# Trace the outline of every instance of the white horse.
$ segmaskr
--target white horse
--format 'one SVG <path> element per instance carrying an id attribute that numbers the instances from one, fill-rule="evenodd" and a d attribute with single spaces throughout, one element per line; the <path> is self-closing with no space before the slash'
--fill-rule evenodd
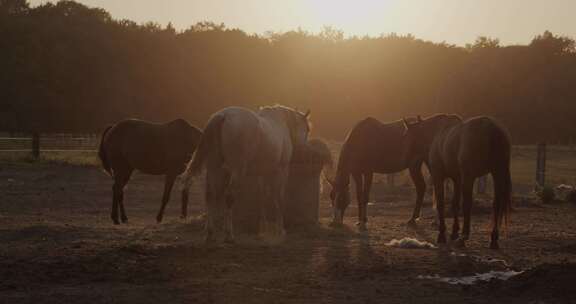
<path id="1" fill-rule="evenodd" d="M 216 212 L 224 209 L 224 230 L 226 242 L 233 242 L 232 207 L 237 200 L 242 180 L 248 176 L 255 177 L 264 200 L 264 205 L 260 207 L 260 233 L 271 233 L 278 237 L 284 234 L 283 215 L 282 211 L 284 195 L 293 149 L 298 146 L 306 144 L 309 131 L 308 112 L 304 114 L 290 108 L 278 105 L 269 107 L 261 107 L 257 113 L 241 107 L 228 107 L 212 115 L 206 127 L 198 149 L 188 169 L 186 183 L 189 188 L 191 176 L 198 176 L 205 166 L 207 170 L 206 191 L 207 219 L 206 224 L 206 242 L 212 241 L 213 236 Z"/>

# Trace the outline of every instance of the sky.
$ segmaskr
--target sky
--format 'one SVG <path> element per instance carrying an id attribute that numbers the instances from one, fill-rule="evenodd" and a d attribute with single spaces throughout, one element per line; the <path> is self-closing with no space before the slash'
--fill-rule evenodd
<path id="1" fill-rule="evenodd" d="M 576 0 L 371 0 L 77 0 L 87 5 L 106 9 L 115 18 L 132 20 L 141 23 L 151 21 L 164 25 L 170 22 L 178 29 L 185 29 L 198 21 L 211 21 L 225 24 L 231 28 L 239 28 L 247 32 L 262 34 L 268 31 L 282 32 L 300 28 L 313 32 L 318 32 L 326 25 L 344 31 L 346 35 L 373 36 L 390 33 L 411 34 L 421 39 L 462 45 L 473 42 L 479 36 L 499 38 L 503 45 L 529 43 L 533 37 L 547 30 L 557 34 L 576 38 Z M 49 0 L 28 0 L 34 6 Z"/>

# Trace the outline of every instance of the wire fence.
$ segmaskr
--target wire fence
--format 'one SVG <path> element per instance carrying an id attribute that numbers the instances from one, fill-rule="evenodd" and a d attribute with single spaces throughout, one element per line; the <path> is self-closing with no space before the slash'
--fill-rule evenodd
<path id="1" fill-rule="evenodd" d="M 571 185 L 576 185 L 576 146 L 555 146 L 549 145 L 544 147 L 544 162 L 543 180 L 539 180 L 538 172 L 543 170 L 538 161 L 539 150 L 537 145 L 527 145 L 523 146 L 512 146 L 511 167 L 512 179 L 516 190 L 525 191 L 533 191 L 535 184 L 558 185 L 562 184 Z M 20 157 L 30 158 L 65 159 L 69 160 L 80 159 L 89 162 L 96 162 L 96 154 L 100 139 L 99 134 L 42 134 L 34 136 L 29 134 L 10 134 L 0 133 L 0 159 L 16 159 Z M 378 176 L 375 181 L 394 186 L 412 186 L 409 173 L 405 171 L 400 173 L 388 176 Z M 332 141 L 329 145 L 333 153 L 334 159 L 337 159 L 341 144 Z M 491 178 L 487 178 L 484 183 L 486 191 L 490 193 L 493 186 Z M 429 174 L 425 168 L 424 173 L 428 180 Z"/>
<path id="2" fill-rule="evenodd" d="M 96 152 L 99 144 L 99 136 L 95 134 L 49 134 L 51 135 L 38 136 L 38 149 L 42 152 Z M 35 139 L 34 136 L 24 137 L 14 137 L 0 136 L 0 152 L 23 152 L 34 153 L 35 146 L 34 143 Z"/>

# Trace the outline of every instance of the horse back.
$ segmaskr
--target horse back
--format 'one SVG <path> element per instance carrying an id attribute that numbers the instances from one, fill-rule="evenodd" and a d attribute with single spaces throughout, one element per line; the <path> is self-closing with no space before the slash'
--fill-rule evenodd
<path id="1" fill-rule="evenodd" d="M 464 171 L 469 174 L 476 177 L 482 176 L 491 172 L 500 166 L 509 164 L 510 152 L 510 143 L 509 136 L 506 130 L 493 119 L 489 117 L 482 116 L 468 119 L 461 124 L 457 125 L 446 131 L 437 147 L 434 148 L 431 156 L 442 157 L 445 170 L 452 175 L 460 174 Z"/>
<path id="2" fill-rule="evenodd" d="M 213 156 L 214 161 L 222 162 L 225 167 L 232 170 L 239 168 L 243 168 L 252 163 L 261 147 L 260 143 L 262 136 L 261 124 L 258 116 L 251 110 L 239 107 L 228 107 L 214 114 L 213 117 L 222 117 L 223 121 L 218 139 L 220 151 Z"/>
<path id="3" fill-rule="evenodd" d="M 387 123 L 383 123 L 373 118 L 366 118 L 356 124 L 352 130 L 350 131 L 342 148 L 339 163 L 339 167 L 348 171 L 374 172 L 383 173 L 392 173 L 400 171 L 406 167 L 403 161 L 403 134 L 405 130 L 404 124 L 400 121 Z"/>
<path id="4" fill-rule="evenodd" d="M 165 174 L 171 171 L 183 171 L 192 154 L 191 149 L 195 149 L 195 145 L 190 146 L 190 140 L 186 140 L 182 135 L 190 136 L 172 127 L 171 123 L 165 124 L 158 124 L 140 120 L 131 119 L 125 120 L 115 125 L 109 133 L 107 142 L 108 150 L 108 154 L 113 158 L 112 163 L 116 163 L 117 166 L 128 166 L 134 169 L 150 174 Z M 200 137 L 198 133 L 195 140 L 196 145 Z"/>
<path id="5" fill-rule="evenodd" d="M 472 163 L 480 165 L 484 167 L 490 167 L 490 164 L 495 165 L 503 161 L 509 160 L 511 147 L 508 132 L 493 119 L 489 117 L 475 117 L 468 120 L 462 125 L 461 132 L 461 146 L 458 160 L 462 163 Z"/>

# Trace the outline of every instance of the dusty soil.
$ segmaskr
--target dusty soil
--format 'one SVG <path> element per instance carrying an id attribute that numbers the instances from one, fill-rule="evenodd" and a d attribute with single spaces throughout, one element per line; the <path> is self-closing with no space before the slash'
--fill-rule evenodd
<path id="1" fill-rule="evenodd" d="M 178 220 L 179 196 L 175 191 L 162 225 L 153 223 L 161 195 L 162 177 L 135 175 L 127 190 L 125 203 L 130 221 L 128 225 L 114 226 L 109 219 L 111 179 L 97 169 L 90 167 L 1 164 L 0 176 L 0 303 L 464 303 L 576 303 L 576 291 L 570 287 L 576 277 L 576 237 L 576 206 L 564 203 L 544 206 L 524 200 L 516 205 L 509 231 L 501 241 L 501 251 L 487 249 L 489 214 L 480 211 L 473 219 L 473 234 L 467 248 L 407 249 L 385 246 L 390 240 L 411 237 L 434 243 L 436 234 L 432 226 L 432 211 L 428 203 L 418 229 L 411 229 L 403 225 L 411 213 L 414 193 L 388 196 L 376 185 L 374 203 L 369 206 L 369 233 L 359 234 L 354 227 L 356 210 L 353 206 L 347 212 L 346 227 L 337 229 L 328 227 L 329 202 L 323 201 L 321 212 L 323 216 L 319 227 L 290 233 L 282 244 L 272 245 L 248 236 L 240 236 L 236 245 L 205 247 L 200 216 L 203 202 L 199 186 L 193 190 L 192 219 Z M 492 282 L 470 286 L 454 285 L 418 278 L 419 274 L 455 277 L 506 269 L 528 270 L 506 282 Z M 494 262 L 489 259 L 499 259 L 505 262 Z"/>

